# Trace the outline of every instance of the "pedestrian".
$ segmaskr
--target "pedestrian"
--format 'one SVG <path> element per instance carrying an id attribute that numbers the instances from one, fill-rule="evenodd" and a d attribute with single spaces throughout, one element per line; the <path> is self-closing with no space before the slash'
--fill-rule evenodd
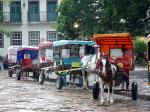
<path id="1" fill-rule="evenodd" d="M 3 64 L 2 63 L 3 59 L 0 55 L 0 70 L 3 70 Z"/>

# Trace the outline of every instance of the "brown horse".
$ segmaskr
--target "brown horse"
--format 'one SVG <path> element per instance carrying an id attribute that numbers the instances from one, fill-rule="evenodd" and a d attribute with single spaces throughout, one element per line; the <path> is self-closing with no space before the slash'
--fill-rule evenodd
<path id="1" fill-rule="evenodd" d="M 114 86 L 115 83 L 113 79 L 113 75 L 114 75 L 116 70 L 116 66 L 110 63 L 108 59 L 105 57 L 101 57 L 99 66 L 98 68 L 99 70 L 98 74 L 100 78 L 99 80 L 100 84 L 101 92 L 101 104 L 105 103 L 104 102 L 104 86 L 105 84 L 108 90 L 107 95 L 107 100 L 109 103 L 113 103 L 114 102 L 113 98 Z"/>

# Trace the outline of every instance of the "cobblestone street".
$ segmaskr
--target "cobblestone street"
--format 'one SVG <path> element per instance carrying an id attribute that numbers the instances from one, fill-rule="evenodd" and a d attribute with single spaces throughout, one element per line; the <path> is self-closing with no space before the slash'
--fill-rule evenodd
<path id="1" fill-rule="evenodd" d="M 128 97 L 118 95 L 114 95 L 115 103 L 111 105 L 104 104 L 106 105 L 101 106 L 100 104 L 100 100 L 93 100 L 91 91 L 83 90 L 80 88 L 72 88 L 66 87 L 61 90 L 57 90 L 55 87 L 55 83 L 53 82 L 47 82 L 43 84 L 45 85 L 40 85 L 36 82 L 35 82 L 31 79 L 21 79 L 21 81 L 16 81 L 15 77 L 11 78 L 8 78 L 7 73 L 7 71 L 0 71 L 0 112 L 149 112 L 150 110 L 150 101 L 142 100 L 138 99 L 137 102 L 132 101 L 132 99 Z"/>

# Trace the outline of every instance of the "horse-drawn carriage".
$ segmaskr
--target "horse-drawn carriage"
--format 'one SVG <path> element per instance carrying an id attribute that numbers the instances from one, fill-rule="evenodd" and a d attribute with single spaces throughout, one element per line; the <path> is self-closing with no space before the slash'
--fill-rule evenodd
<path id="1" fill-rule="evenodd" d="M 132 38 L 130 34 L 126 33 L 122 33 L 118 34 L 95 34 L 93 38 L 94 38 L 94 40 L 98 46 L 98 51 L 95 56 L 91 57 L 96 59 L 90 59 L 92 60 L 96 60 L 87 64 L 89 65 L 85 65 L 85 72 L 94 72 L 95 76 L 95 82 L 93 86 L 93 98 L 96 99 L 99 97 L 99 85 L 101 89 L 101 101 L 103 104 L 104 100 L 103 96 L 104 86 L 102 85 L 106 84 L 106 87 L 107 85 L 109 95 L 108 96 L 110 102 L 113 102 L 113 99 L 111 93 L 113 94 L 114 87 L 126 82 L 126 91 L 130 91 L 128 90 L 129 86 L 129 71 L 133 69 L 133 64 L 134 59 L 133 48 Z M 132 94 L 132 99 L 135 100 L 137 99 L 137 83 L 133 82 L 135 83 L 132 83 L 132 90 L 131 88 Z M 89 70 L 91 66 L 96 68 Z"/>
<path id="2" fill-rule="evenodd" d="M 32 72 L 33 74 L 32 76 L 38 80 L 39 72 L 38 62 L 37 57 L 38 59 L 38 53 L 39 49 L 38 47 L 24 46 L 20 46 L 17 50 L 14 56 L 16 59 L 15 58 L 16 64 L 14 66 L 10 67 L 9 72 L 8 72 L 10 76 L 10 71 L 14 71 L 12 72 L 16 74 L 16 79 L 19 80 L 21 79 L 21 76 L 30 76 L 30 74 L 28 73 Z M 11 75 L 12 77 L 12 74 Z"/>
<path id="3" fill-rule="evenodd" d="M 54 57 L 54 62 L 53 69 L 54 71 L 57 75 L 56 87 L 59 89 L 60 89 L 66 84 L 70 84 L 82 87 L 83 86 L 83 82 L 82 69 L 80 65 L 81 61 L 81 58 L 85 55 L 94 53 L 93 45 L 96 43 L 92 41 L 87 41 L 69 40 L 62 40 L 60 41 L 56 41 L 53 43 Z"/>
<path id="4" fill-rule="evenodd" d="M 23 46 L 10 46 L 8 49 L 8 76 L 11 77 L 12 77 L 12 74 L 16 74 L 16 71 L 19 67 L 17 63 L 17 51 Z"/>
<path id="5" fill-rule="evenodd" d="M 52 77 L 51 78 L 52 74 L 57 80 L 56 82 L 56 86 L 58 89 L 62 89 L 63 86 L 69 84 L 74 84 L 78 86 L 82 86 L 83 84 L 81 69 L 80 64 L 81 57 L 82 57 L 88 53 L 91 52 L 91 53 L 93 52 L 92 49 L 89 49 L 91 45 L 95 44 L 94 42 L 90 41 L 86 41 L 68 40 L 62 40 L 58 41 L 54 41 L 53 44 L 50 42 L 46 42 L 47 44 L 49 43 L 49 45 L 47 47 L 42 47 L 46 45 L 41 44 L 40 50 L 41 49 L 40 53 L 42 50 L 42 48 L 44 48 L 44 52 L 48 48 L 47 55 L 49 55 L 49 59 L 51 60 L 51 64 L 47 67 L 45 67 L 41 68 L 40 76 L 39 77 L 39 81 L 41 84 L 47 79 L 51 79 Z M 73 82 L 70 81 L 73 79 Z M 44 54 L 46 52 L 42 53 Z M 51 58 L 52 57 L 54 58 Z"/>
<path id="6" fill-rule="evenodd" d="M 40 67 L 39 82 L 41 84 L 43 84 L 45 80 L 54 78 L 55 80 L 55 77 L 51 77 L 52 75 L 53 58 L 53 42 L 43 41 L 45 42 L 41 42 L 39 45 L 39 58 L 40 62 L 39 69 Z"/>

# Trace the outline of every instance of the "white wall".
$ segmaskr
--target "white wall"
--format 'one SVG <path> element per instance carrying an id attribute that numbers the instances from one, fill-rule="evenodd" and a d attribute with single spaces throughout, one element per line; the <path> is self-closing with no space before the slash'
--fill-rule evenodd
<path id="1" fill-rule="evenodd" d="M 21 0 L 21 4 L 22 16 L 22 23 L 20 24 L 10 24 L 8 23 L 3 25 L 4 29 L 11 32 L 16 31 L 21 31 L 22 33 L 22 44 L 25 45 L 29 45 L 28 36 L 28 32 L 31 31 L 40 31 L 40 39 L 45 38 L 46 41 L 47 39 L 47 31 L 56 31 L 56 22 L 52 23 L 41 22 L 31 23 L 33 24 L 28 23 L 27 17 L 28 5 L 28 0 Z M 7 54 L 7 50 L 10 45 L 10 38 L 7 38 L 5 35 L 4 40 L 4 48 L 0 48 L 0 54 L 1 56 L 5 56 Z M 46 12 L 46 6 L 47 8 L 46 4 L 47 0 L 39 0 L 40 9 L 40 13 L 42 10 L 42 12 Z M 4 5 L 4 9 L 2 9 L 6 12 L 9 12 L 10 10 L 9 3 L 5 4 Z M 23 5 L 25 2 L 25 7 L 23 7 Z M 43 16 L 45 15 L 42 15 L 39 17 Z M 57 2 L 60 3 L 60 1 Z"/>

